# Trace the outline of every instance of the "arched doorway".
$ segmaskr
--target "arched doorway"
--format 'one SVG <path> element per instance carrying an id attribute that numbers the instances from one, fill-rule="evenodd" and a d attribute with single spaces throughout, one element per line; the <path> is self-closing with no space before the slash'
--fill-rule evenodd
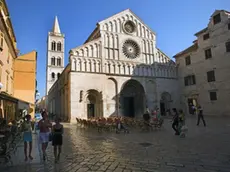
<path id="1" fill-rule="evenodd" d="M 170 108 L 171 99 L 171 95 L 167 92 L 163 92 L 161 95 L 160 108 L 161 113 L 162 115 L 166 115 L 166 113 L 169 109 L 170 111 L 171 106 Z"/>
<path id="2" fill-rule="evenodd" d="M 146 101 L 145 92 L 143 87 L 142 84 L 135 80 L 131 79 L 132 80 L 127 81 L 123 86 L 120 93 L 120 107 L 122 115 L 128 117 L 141 117 L 145 111 L 146 109 Z"/>
<path id="3" fill-rule="evenodd" d="M 189 114 L 190 114 L 194 115 L 196 112 L 194 108 L 195 106 L 195 109 L 198 105 L 199 104 L 198 101 L 199 94 L 197 92 L 193 91 L 191 91 L 188 95 L 187 97 L 187 101 Z"/>
<path id="4" fill-rule="evenodd" d="M 102 104 L 103 106 L 102 99 L 102 94 L 100 93 L 96 90 L 89 90 L 87 91 L 86 104 L 87 118 L 102 117 L 103 115 L 103 111 Z"/>

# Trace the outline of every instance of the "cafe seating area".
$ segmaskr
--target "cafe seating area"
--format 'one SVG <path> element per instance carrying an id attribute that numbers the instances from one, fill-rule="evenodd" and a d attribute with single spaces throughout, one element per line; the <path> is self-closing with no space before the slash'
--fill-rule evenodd
<path id="1" fill-rule="evenodd" d="M 112 117 L 106 118 L 100 117 L 102 118 L 92 118 L 86 119 L 76 118 L 78 126 L 84 128 L 93 128 L 98 130 L 98 132 L 103 132 L 101 131 L 110 132 L 118 132 L 116 131 L 120 129 L 119 124 L 120 124 L 126 128 L 131 129 L 135 129 L 143 131 L 149 131 L 156 130 L 161 128 L 163 124 L 163 119 L 159 120 L 156 120 L 146 121 L 142 119 L 138 119 L 126 117 Z"/>

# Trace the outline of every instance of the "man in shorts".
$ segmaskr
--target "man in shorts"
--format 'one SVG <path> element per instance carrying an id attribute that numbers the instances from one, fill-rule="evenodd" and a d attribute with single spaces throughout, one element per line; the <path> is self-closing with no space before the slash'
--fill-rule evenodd
<path id="1" fill-rule="evenodd" d="M 46 159 L 46 150 L 48 146 L 50 131 L 50 127 L 51 129 L 52 125 L 48 119 L 48 116 L 46 112 L 44 110 L 42 113 L 42 119 L 39 121 L 38 126 L 40 131 L 39 136 L 39 140 L 42 145 L 43 160 L 45 161 Z"/>

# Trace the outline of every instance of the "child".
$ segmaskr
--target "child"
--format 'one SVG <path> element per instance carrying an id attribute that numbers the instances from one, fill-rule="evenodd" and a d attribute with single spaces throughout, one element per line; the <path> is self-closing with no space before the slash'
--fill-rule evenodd
<path id="1" fill-rule="evenodd" d="M 26 115 L 25 118 L 25 122 L 23 124 L 23 135 L 24 147 L 25 161 L 29 160 L 28 159 L 27 152 L 27 142 L 29 142 L 29 157 L 31 161 L 34 158 L 31 156 L 32 148 L 32 132 L 31 117 L 30 115 Z"/>

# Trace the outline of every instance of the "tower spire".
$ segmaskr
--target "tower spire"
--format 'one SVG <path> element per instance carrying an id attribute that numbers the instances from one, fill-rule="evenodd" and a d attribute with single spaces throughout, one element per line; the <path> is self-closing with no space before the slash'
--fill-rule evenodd
<path id="1" fill-rule="evenodd" d="M 54 23 L 52 32 L 55 33 L 59 33 L 60 34 L 61 33 L 58 20 L 57 16 L 55 16 L 55 22 Z"/>

